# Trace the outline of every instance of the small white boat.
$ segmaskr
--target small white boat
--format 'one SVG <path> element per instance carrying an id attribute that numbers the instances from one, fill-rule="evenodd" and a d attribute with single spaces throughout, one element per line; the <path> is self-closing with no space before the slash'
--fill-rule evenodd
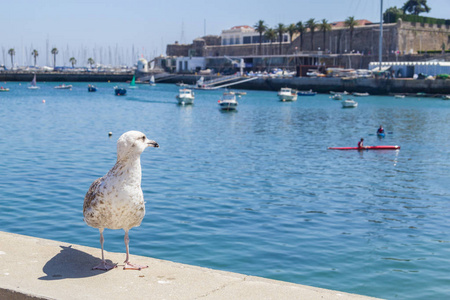
<path id="1" fill-rule="evenodd" d="M 155 86 L 156 85 L 155 81 L 155 77 L 152 75 L 149 81 L 150 86 Z"/>
<path id="2" fill-rule="evenodd" d="M 179 93 L 176 97 L 177 99 L 179 104 L 182 105 L 193 104 L 195 97 L 195 96 L 192 90 L 188 89 L 181 89 L 180 88 Z"/>
<path id="3" fill-rule="evenodd" d="M 348 99 L 341 102 L 342 103 L 342 107 L 345 108 L 354 108 L 358 106 L 358 103 L 355 101 L 351 99 Z"/>
<path id="4" fill-rule="evenodd" d="M 444 100 L 450 100 L 450 95 L 443 95 L 442 98 Z"/>
<path id="5" fill-rule="evenodd" d="M 290 88 L 280 88 L 282 89 L 278 92 L 278 96 L 280 100 L 281 101 L 296 101 L 297 99 L 297 91 Z"/>
<path id="6" fill-rule="evenodd" d="M 35 73 L 33 79 L 28 87 L 28 89 L 34 90 L 39 89 L 41 88 L 37 86 L 36 81 L 36 75 Z"/>
<path id="7" fill-rule="evenodd" d="M 9 92 L 10 90 L 11 89 L 7 88 L 0 87 L 0 92 Z"/>
<path id="8" fill-rule="evenodd" d="M 221 100 L 218 101 L 219 105 L 221 110 L 228 111 L 233 111 L 237 109 L 238 102 L 236 100 L 236 96 L 234 92 L 224 92 Z"/>
<path id="9" fill-rule="evenodd" d="M 362 93 L 354 92 L 353 95 L 355 96 L 362 97 L 369 96 L 369 93 L 365 92 L 366 93 Z"/>
<path id="10" fill-rule="evenodd" d="M 72 85 L 68 85 L 62 84 L 63 85 L 56 86 L 53 88 L 58 89 L 72 89 Z"/>
<path id="11" fill-rule="evenodd" d="M 395 98 L 399 98 L 400 99 L 405 98 L 405 95 L 403 95 L 397 94 L 399 95 L 394 95 Z"/>
<path id="12" fill-rule="evenodd" d="M 241 92 L 237 91 L 233 93 L 237 94 L 235 95 L 242 96 L 248 94 L 245 92 Z"/>
<path id="13" fill-rule="evenodd" d="M 342 100 L 343 98 L 341 94 L 334 94 L 331 98 L 334 100 Z"/>

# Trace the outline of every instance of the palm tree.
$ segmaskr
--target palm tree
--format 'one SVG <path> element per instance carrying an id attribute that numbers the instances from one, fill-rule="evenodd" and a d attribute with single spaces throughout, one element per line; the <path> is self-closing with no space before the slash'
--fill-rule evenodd
<path id="1" fill-rule="evenodd" d="M 265 32 L 264 34 L 266 38 L 270 41 L 270 46 L 271 54 L 273 54 L 272 47 L 272 42 L 276 40 L 277 34 L 275 30 L 270 28 L 268 28 Z"/>
<path id="2" fill-rule="evenodd" d="M 314 32 L 317 27 L 317 23 L 315 22 L 314 18 L 312 18 L 308 20 L 305 25 L 306 25 L 306 27 L 310 29 L 311 37 L 311 50 L 314 50 L 314 43 L 313 39 L 314 35 Z"/>
<path id="3" fill-rule="evenodd" d="M 264 32 L 268 29 L 263 20 L 259 20 L 254 26 L 255 30 L 259 33 L 259 50 L 261 56 L 262 54 L 262 37 Z"/>
<path id="4" fill-rule="evenodd" d="M 51 53 L 54 57 L 54 69 L 56 65 L 56 55 L 58 54 L 58 50 L 57 48 L 53 48 L 51 51 Z"/>
<path id="5" fill-rule="evenodd" d="M 11 68 L 14 68 L 14 62 L 13 58 L 15 55 L 15 50 L 16 49 L 12 48 L 8 50 L 8 53 L 11 57 Z"/>
<path id="6" fill-rule="evenodd" d="M 277 26 L 277 28 L 275 30 L 278 35 L 279 39 L 279 53 L 281 56 L 282 52 L 282 47 L 283 35 L 286 31 L 286 28 L 284 24 L 280 23 Z"/>
<path id="7" fill-rule="evenodd" d="M 96 63 L 95 62 L 92 58 L 88 58 L 88 61 L 87 61 L 91 68 L 92 68 L 92 65 Z"/>
<path id="8" fill-rule="evenodd" d="M 36 60 L 38 55 L 39 55 L 38 51 L 34 49 L 31 54 L 34 58 L 34 66 L 36 66 Z"/>
<path id="9" fill-rule="evenodd" d="M 346 27 L 349 27 L 350 33 L 350 52 L 353 51 L 353 33 L 354 27 L 358 24 L 356 20 L 355 20 L 353 16 L 346 18 L 344 25 L 345 24 Z"/>
<path id="10" fill-rule="evenodd" d="M 322 19 L 322 23 L 319 24 L 319 30 L 323 32 L 323 49 L 325 52 L 326 48 L 326 32 L 331 30 L 331 26 L 327 21 L 326 19 Z"/>
<path id="11" fill-rule="evenodd" d="M 74 66 L 77 62 L 75 58 L 73 57 L 72 56 L 69 60 L 69 61 L 72 65 L 72 69 Z"/>
<path id="12" fill-rule="evenodd" d="M 415 15 L 419 15 L 420 13 L 427 12 L 427 13 L 432 9 L 426 4 L 427 0 L 409 0 L 404 3 L 402 9 L 404 13 L 409 12 L 409 13 Z"/>
<path id="13" fill-rule="evenodd" d="M 293 23 L 288 26 L 287 25 L 286 31 L 288 32 L 290 39 L 291 44 L 293 41 L 293 35 L 297 32 L 297 28 L 295 24 Z"/>
<path id="14" fill-rule="evenodd" d="M 305 26 L 304 25 L 300 20 L 296 25 L 297 32 L 300 34 L 300 51 L 302 51 L 303 41 L 303 34 L 306 30 Z"/>

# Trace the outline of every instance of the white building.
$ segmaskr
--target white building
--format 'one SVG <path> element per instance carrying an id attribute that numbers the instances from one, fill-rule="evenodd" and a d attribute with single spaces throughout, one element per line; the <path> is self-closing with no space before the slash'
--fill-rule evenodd
<path id="1" fill-rule="evenodd" d="M 176 72 L 195 72 L 198 70 L 205 69 L 206 63 L 206 61 L 204 57 L 177 57 L 176 60 Z"/>
<path id="2" fill-rule="evenodd" d="M 222 30 L 221 37 L 222 45 L 230 45 L 253 44 L 259 44 L 260 35 L 253 27 L 246 25 L 240 26 L 235 26 L 230 29 Z M 283 36 L 283 42 L 290 42 L 289 34 L 285 33 Z M 264 43 L 269 43 L 270 41 L 265 38 L 264 33 L 262 37 Z M 278 37 L 277 38 L 277 42 L 279 42 Z"/>
<path id="3" fill-rule="evenodd" d="M 381 62 L 381 70 L 391 70 L 395 71 L 395 77 L 405 77 L 412 78 L 415 74 L 419 74 L 421 73 L 434 76 L 442 74 L 450 74 L 450 62 L 441 62 L 437 61 L 429 62 L 412 62 L 409 61 L 405 62 Z M 370 70 L 379 70 L 379 62 L 372 62 L 368 65 Z"/>

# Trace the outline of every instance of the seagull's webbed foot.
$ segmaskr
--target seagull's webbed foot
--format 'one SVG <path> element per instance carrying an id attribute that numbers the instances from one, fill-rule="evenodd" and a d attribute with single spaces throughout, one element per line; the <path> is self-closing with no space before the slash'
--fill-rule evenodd
<path id="1" fill-rule="evenodd" d="M 117 264 L 107 262 L 103 260 L 102 259 L 101 263 L 96 266 L 93 267 L 92 270 L 100 270 L 107 271 L 109 270 L 117 267 Z"/>
<path id="2" fill-rule="evenodd" d="M 124 262 L 125 264 L 123 269 L 126 270 L 142 270 L 140 269 L 148 268 L 148 266 L 145 266 L 133 264 L 129 262 L 126 261 Z"/>

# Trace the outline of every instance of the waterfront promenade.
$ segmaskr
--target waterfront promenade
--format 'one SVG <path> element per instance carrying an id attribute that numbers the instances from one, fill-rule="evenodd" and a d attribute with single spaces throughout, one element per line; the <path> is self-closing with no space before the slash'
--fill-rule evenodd
<path id="1" fill-rule="evenodd" d="M 9 233 L 0 232 L 0 299 L 102 299 L 259 299 L 376 299 L 369 297 L 346 293 L 240 274 L 198 267 L 140 256 L 132 256 L 132 260 L 150 267 L 141 271 L 124 271 L 121 266 L 125 253 L 106 252 L 106 258 L 119 263 L 118 268 L 106 272 L 90 269 L 99 261 L 100 249 Z"/>
<path id="2" fill-rule="evenodd" d="M 335 77 L 329 78 L 296 77 L 288 78 L 277 78 L 261 77 L 256 80 L 248 81 L 230 86 L 230 88 L 239 89 L 277 91 L 284 87 L 290 87 L 299 90 L 312 90 L 319 93 L 324 93 L 328 94 L 330 91 L 341 92 L 345 91 L 350 93 L 357 92 L 363 93 L 367 92 L 372 95 L 408 94 L 410 95 L 419 93 L 437 97 L 450 94 L 450 80 L 417 80 L 409 78 L 398 78 L 394 79 L 376 78 L 356 78 L 352 79 Z M 37 82 L 123 82 L 130 81 L 133 77 L 134 72 L 43 72 L 37 73 Z M 188 84 L 194 84 L 203 76 L 199 75 L 190 75 L 161 73 L 155 76 L 158 83 L 167 83 L 174 84 L 180 82 Z M 34 72 L 26 72 L 4 71 L 0 73 L 0 81 L 6 82 L 11 81 L 19 81 L 28 82 L 32 80 Z M 222 77 L 217 75 L 208 76 L 204 76 L 205 81 Z"/>

